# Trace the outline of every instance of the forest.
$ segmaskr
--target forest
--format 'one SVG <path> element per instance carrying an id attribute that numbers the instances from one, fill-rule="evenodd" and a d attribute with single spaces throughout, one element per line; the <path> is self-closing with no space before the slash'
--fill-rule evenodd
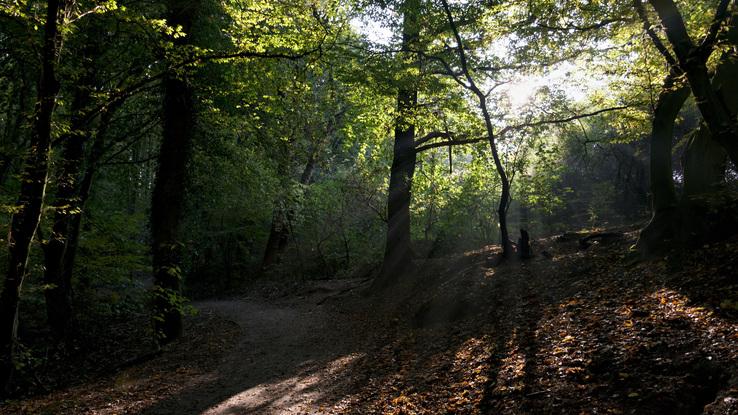
<path id="1" fill-rule="evenodd" d="M 0 414 L 738 414 L 738 0 L 0 0 L 0 270 Z"/>

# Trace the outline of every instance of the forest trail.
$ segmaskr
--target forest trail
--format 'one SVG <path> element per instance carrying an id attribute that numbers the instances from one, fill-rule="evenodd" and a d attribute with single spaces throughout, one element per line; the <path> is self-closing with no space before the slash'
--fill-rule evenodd
<path id="1" fill-rule="evenodd" d="M 158 402 L 143 412 L 147 414 L 276 414 L 314 412 L 313 403 L 341 386 L 341 379 L 347 375 L 345 368 L 357 356 L 351 353 L 360 346 L 361 338 L 357 339 L 357 332 L 347 314 L 321 302 L 350 288 L 356 281 L 343 281 L 308 284 L 299 295 L 272 301 L 256 298 L 205 301 L 194 305 L 206 313 L 212 313 L 238 324 L 241 334 L 236 344 L 223 358 L 217 369 L 203 377 L 196 378 L 176 397 Z"/>
<path id="2" fill-rule="evenodd" d="M 11 405 L 7 413 L 104 414 L 431 414 L 628 413 L 738 414 L 738 314 L 724 298 L 735 293 L 738 241 L 711 246 L 669 261 L 635 263 L 624 256 L 635 235 L 627 232 L 623 238 L 581 249 L 576 235 L 537 241 L 534 249 L 540 254 L 528 262 L 490 266 L 496 247 L 418 262 L 416 271 L 379 298 L 359 295 L 370 283 L 366 280 L 308 281 L 281 287 L 277 284 L 252 287 L 248 296 L 197 302 L 200 314 L 188 320 L 187 337 L 168 348 L 164 354 L 144 364 L 123 370 L 111 377 Z M 709 250 L 716 262 L 705 263 L 703 250 Z"/>

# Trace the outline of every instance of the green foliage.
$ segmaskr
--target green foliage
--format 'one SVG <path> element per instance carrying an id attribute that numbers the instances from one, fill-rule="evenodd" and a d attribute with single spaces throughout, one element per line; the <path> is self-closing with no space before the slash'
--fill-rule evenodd
<path id="1" fill-rule="evenodd" d="M 235 289 L 252 278 L 322 278 L 364 276 L 383 259 L 387 195 L 396 120 L 416 127 L 416 139 L 433 132 L 444 134 L 422 144 L 440 146 L 419 152 L 412 187 L 412 234 L 418 253 L 438 255 L 500 241 L 496 214 L 500 185 L 491 157 L 483 118 L 459 75 L 461 66 L 446 17 L 437 1 L 391 1 L 367 6 L 366 2 L 341 1 L 231 0 L 197 2 L 198 14 L 191 30 L 173 26 L 165 14 L 166 2 L 117 1 L 74 1 L 63 22 L 63 52 L 57 57 L 60 88 L 53 123 L 53 145 L 46 204 L 52 207 L 59 184 L 66 180 L 78 181 L 94 170 L 90 199 L 81 205 L 45 210 L 38 240 L 49 238 L 54 212 L 81 213 L 82 225 L 73 279 L 75 313 L 87 317 L 140 315 L 155 296 L 162 296 L 179 311 L 189 311 L 186 298 L 174 291 L 151 291 L 150 204 L 162 131 L 162 78 L 173 72 L 194 90 L 195 142 L 182 188 L 187 202 L 176 239 L 181 243 L 182 266 L 174 269 L 190 296 Z M 647 145 L 654 104 L 668 69 L 644 32 L 630 1 L 537 1 L 450 2 L 468 53 L 468 66 L 487 94 L 496 142 L 512 183 L 512 202 L 508 207 L 511 229 L 527 227 L 534 238 L 570 229 L 642 220 L 648 205 Z M 0 2 L 0 202 L 6 220 L 14 212 L 35 102 L 44 1 Z M 22 313 L 37 327 L 43 326 L 43 258 L 37 242 L 31 258 L 32 274 L 24 293 Z M 714 10 L 713 1 L 678 1 L 693 37 L 702 36 Z M 85 135 L 83 164 L 75 178 L 61 177 L 65 146 L 73 133 Z M 262 262 L 273 222 L 288 230 L 287 242 L 278 265 L 263 271 Z M 375 44 L 350 23 L 365 13 L 392 32 L 391 44 Z M 398 53 L 401 16 L 411 11 L 417 16 L 421 34 L 413 50 Z M 397 114 L 397 90 L 417 89 L 419 106 L 408 114 Z M 687 131 L 700 121 L 692 102 L 677 126 Z M 628 108 L 579 119 L 582 114 L 627 104 Z M 91 95 L 80 109 L 72 105 L 81 90 Z M 472 140 L 477 143 L 444 148 L 442 141 Z M 726 198 L 707 202 L 725 209 Z"/>

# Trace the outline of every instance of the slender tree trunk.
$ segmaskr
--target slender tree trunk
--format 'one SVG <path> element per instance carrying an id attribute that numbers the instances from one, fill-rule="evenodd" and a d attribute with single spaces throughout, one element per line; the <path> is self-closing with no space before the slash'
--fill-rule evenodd
<path id="1" fill-rule="evenodd" d="M 283 249 L 286 249 L 289 233 L 288 222 L 283 207 L 279 206 L 274 209 L 268 240 L 266 246 L 265 253 L 262 262 L 262 269 L 265 270 L 279 262 Z"/>
<path id="2" fill-rule="evenodd" d="M 89 140 L 89 132 L 85 128 L 84 121 L 78 116 L 89 104 L 95 76 L 93 71 L 88 71 L 80 82 L 75 92 L 70 109 L 72 116 L 69 134 L 62 138 L 63 145 L 61 167 L 56 194 L 53 202 L 54 218 L 50 238 L 44 246 L 44 282 L 48 287 L 45 292 L 48 323 L 56 340 L 61 341 L 67 336 L 72 313 L 71 296 L 71 281 L 65 278 L 68 239 L 74 217 L 79 215 L 83 204 L 79 199 L 79 181 L 83 165 L 86 142 Z"/>
<path id="3" fill-rule="evenodd" d="M 277 206 L 274 210 L 269 236 L 262 261 L 262 271 L 279 262 L 286 249 L 290 240 L 291 225 L 295 216 L 294 206 Z M 299 180 L 300 184 L 304 186 L 311 183 L 316 165 L 324 151 L 324 147 L 330 144 L 335 148 L 338 144 L 336 133 L 346 109 L 341 109 L 329 118 L 324 133 L 313 144 Z M 328 80 L 329 88 L 332 88 L 330 92 L 330 99 L 334 98 L 334 77 L 329 71 Z M 307 136 L 314 138 L 314 134 L 308 131 Z"/>
<path id="4" fill-rule="evenodd" d="M 32 93 L 26 80 L 29 74 L 16 72 L 19 85 L 15 87 L 17 98 L 17 108 L 12 103 L 10 98 L 6 118 L 6 123 L 3 137 L 2 150 L 4 154 L 0 155 L 0 186 L 3 186 L 11 174 L 13 164 L 19 150 L 23 150 L 22 141 L 18 138 L 21 133 L 21 128 L 24 123 L 28 109 L 26 96 Z"/>
<path id="5" fill-rule="evenodd" d="M 12 159 L 11 155 L 3 154 L 0 157 L 0 187 L 4 186 L 5 183 L 9 175 Z"/>
<path id="6" fill-rule="evenodd" d="M 485 122 L 485 126 L 488 140 L 497 172 L 501 182 L 501 193 L 497 211 L 500 229 L 500 234 L 502 250 L 502 256 L 505 258 L 512 258 L 512 248 L 507 225 L 507 211 L 510 201 L 510 191 L 511 185 L 498 151 L 494 131 L 487 105 L 486 94 L 480 90 L 475 81 L 467 61 L 466 53 L 462 38 L 459 32 L 449 6 L 447 0 L 442 0 L 442 2 L 447 19 L 456 41 L 459 61 L 463 75 L 467 83 L 465 84 L 459 79 L 456 80 L 467 89 L 474 93 L 478 99 L 480 108 Z"/>
<path id="7" fill-rule="evenodd" d="M 506 258 L 512 258 L 512 247 L 509 235 L 507 220 L 507 211 L 510 201 L 510 182 L 500 158 L 489 113 L 486 104 L 486 97 L 480 90 L 475 88 L 475 92 L 479 100 L 482 111 L 485 121 L 490 147 L 497 172 L 501 182 L 501 192 L 497 212 L 500 229 L 500 237 L 502 249 L 502 256 Z"/>
<path id="8" fill-rule="evenodd" d="M 403 85 L 398 89 L 397 108 L 398 116 L 395 122 L 393 156 L 388 193 L 387 212 L 387 228 L 385 250 L 382 268 L 373 288 L 382 289 L 389 285 L 408 269 L 412 261 L 410 204 L 412 199 L 411 191 L 416 161 L 414 113 L 417 106 L 418 92 L 414 81 Z M 406 59 L 413 59 L 411 53 L 418 43 L 420 32 L 418 17 L 420 4 L 417 0 L 404 1 L 402 49 Z"/>
<path id="9" fill-rule="evenodd" d="M 273 218 L 262 264 L 262 269 L 266 269 L 279 262 L 281 257 L 286 250 L 289 242 L 290 231 L 290 227 L 295 215 L 294 208 L 289 207 L 285 209 L 283 206 L 277 206 L 273 214 Z M 306 185 L 311 182 L 316 163 L 316 158 L 319 151 L 318 145 L 311 152 L 302 173 L 299 181 L 301 185 Z"/>
<path id="10" fill-rule="evenodd" d="M 122 105 L 122 101 L 110 109 L 102 115 L 90 155 L 89 163 L 79 184 L 77 200 L 78 206 L 78 212 L 69 217 L 70 222 L 68 229 L 67 244 L 62 262 L 64 264 L 63 275 L 63 280 L 66 281 L 66 286 L 71 288 L 71 282 L 73 274 L 81 227 L 82 215 L 85 211 L 85 205 L 90 197 L 94 177 L 98 170 L 98 164 L 105 150 L 105 140 L 112 116 L 115 110 Z"/>
<path id="11" fill-rule="evenodd" d="M 530 207 L 525 203 L 523 198 L 521 198 L 520 203 L 520 228 L 527 230 L 530 230 L 531 225 L 530 216 L 531 212 L 530 211 Z M 522 197 L 526 197 L 524 193 Z"/>
<path id="12" fill-rule="evenodd" d="M 17 339 L 18 311 L 22 283 L 25 276 L 30 249 L 40 220 L 48 172 L 51 135 L 51 121 L 56 101 L 56 95 L 59 88 L 55 67 L 58 49 L 59 25 L 60 13 L 65 3 L 61 0 L 48 0 L 43 42 L 41 77 L 38 88 L 38 96 L 31 133 L 31 146 L 22 175 L 21 191 L 17 204 L 17 210 L 12 217 L 8 241 L 8 268 L 0 300 L 0 383 L 4 391 L 8 390 L 14 366 L 13 361 Z"/>
<path id="13" fill-rule="evenodd" d="M 192 145 L 195 123 L 194 94 L 186 73 L 176 73 L 173 69 L 163 80 L 163 134 L 158 161 L 158 170 L 152 195 L 151 220 L 154 287 L 154 324 L 157 341 L 161 344 L 165 344 L 181 336 L 182 332 L 181 283 L 181 264 L 182 248 L 178 235 L 184 208 L 187 176 L 187 165 Z M 188 1 L 168 0 L 168 24 L 172 26 L 181 26 L 186 36 L 174 39 L 175 46 L 184 46 L 191 43 L 191 31 L 197 0 Z"/>
<path id="14" fill-rule="evenodd" d="M 78 244 L 82 215 L 91 190 L 93 178 L 97 168 L 97 163 L 104 150 L 104 137 L 116 106 L 104 113 L 100 121 L 87 163 L 87 168 L 82 172 L 84 157 L 84 148 L 90 138 L 89 132 L 83 131 L 81 125 L 76 126 L 73 120 L 72 134 L 66 138 L 63 154 L 62 170 L 55 200 L 55 213 L 51 237 L 44 249 L 45 268 L 44 273 L 45 283 L 53 287 L 45 291 L 47 316 L 50 327 L 57 340 L 64 340 L 68 335 L 71 327 L 73 311 L 72 302 L 72 277 Z M 83 106 L 73 104 L 72 106 L 82 108 Z M 90 94 L 85 93 L 87 100 Z"/>

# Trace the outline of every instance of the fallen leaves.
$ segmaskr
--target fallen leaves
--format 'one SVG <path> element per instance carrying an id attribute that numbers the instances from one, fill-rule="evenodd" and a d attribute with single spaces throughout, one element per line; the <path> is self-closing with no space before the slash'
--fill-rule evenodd
<path id="1" fill-rule="evenodd" d="M 584 253 L 555 246 L 544 248 L 556 253 L 557 261 L 535 260 L 527 263 L 524 270 L 516 266 L 498 267 L 493 274 L 482 270 L 477 278 L 486 278 L 488 285 L 465 283 L 485 291 L 477 297 L 494 299 L 494 307 L 488 310 L 487 323 L 471 322 L 467 331 L 476 339 L 486 334 L 488 344 L 496 345 L 487 362 L 464 371 L 443 372 L 443 365 L 420 365 L 419 371 L 432 371 L 436 380 L 446 386 L 429 386 L 418 380 L 419 374 L 395 380 L 400 388 L 415 388 L 410 397 L 415 413 L 484 413 L 492 408 L 498 413 L 601 413 L 620 414 L 632 412 L 667 413 L 693 409 L 709 402 L 724 384 L 702 385 L 693 380 L 703 370 L 714 371 L 717 378 L 726 379 L 725 370 L 736 370 L 738 327 L 735 320 L 726 319 L 715 312 L 716 302 L 708 297 L 726 290 L 725 275 L 719 272 L 736 267 L 734 257 L 731 265 L 698 264 L 710 257 L 698 252 L 683 261 L 684 267 L 676 273 L 670 270 L 668 260 L 625 265 L 622 253 L 632 241 L 633 234 L 620 245 L 596 246 Z M 369 393 L 364 388 L 349 413 L 382 412 L 382 392 Z M 462 346 L 454 357 L 468 362 L 473 353 Z M 449 382 L 446 377 L 453 372 L 466 381 Z M 488 379 L 480 400 L 477 385 L 485 382 L 484 369 Z M 447 353 L 440 352 L 429 359 L 451 359 Z M 736 243 L 725 249 L 736 249 Z"/>
<path id="2" fill-rule="evenodd" d="M 700 413 L 704 407 L 717 414 L 738 406 L 738 386 L 729 380 L 738 378 L 738 318 L 733 301 L 738 301 L 738 278 L 732 270 L 738 269 L 738 241 L 710 246 L 662 260 L 626 265 L 623 254 L 634 241 L 634 234 L 627 234 L 623 241 L 608 245 L 597 244 L 582 253 L 575 242 L 545 242 L 541 247 L 554 254 L 556 262 L 539 256 L 524 264 L 509 263 L 489 270 L 485 259 L 494 249 L 488 248 L 456 258 L 438 259 L 408 278 L 406 291 L 398 290 L 384 307 L 361 303 L 375 299 L 344 298 L 346 318 L 358 321 L 363 329 L 351 334 L 368 340 L 347 372 L 329 380 L 342 383 L 314 407 L 323 414 L 407 414 L 634 413 Z M 170 380 L 185 382 L 203 372 L 199 364 L 175 368 L 158 363 L 143 372 L 138 367 L 131 378 L 122 374 L 111 383 L 99 382 L 45 399 L 18 404 L 24 414 L 48 410 L 55 413 L 110 413 L 139 410 L 162 396 L 177 395 L 177 385 Z M 431 327 L 413 326 L 413 315 L 432 300 L 445 306 L 474 305 L 474 313 L 447 313 L 449 319 Z M 202 359 L 201 345 L 191 343 L 187 352 Z M 364 304 L 369 312 L 361 314 L 353 307 Z M 171 358 L 186 359 L 184 352 Z"/>

